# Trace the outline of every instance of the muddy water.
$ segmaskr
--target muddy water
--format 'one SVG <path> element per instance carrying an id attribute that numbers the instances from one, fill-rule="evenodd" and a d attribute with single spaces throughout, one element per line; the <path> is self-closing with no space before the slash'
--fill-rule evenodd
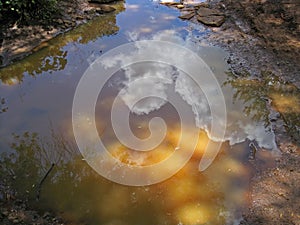
<path id="1" fill-rule="evenodd" d="M 178 19 L 178 13 L 155 2 L 130 0 L 124 5 L 120 2 L 116 13 L 103 16 L 57 38 L 42 46 L 32 55 L 0 71 L 1 84 L 0 95 L 0 147 L 2 152 L 1 179 L 14 189 L 16 195 L 21 198 L 28 198 L 33 206 L 43 211 L 52 210 L 74 224 L 237 224 L 241 217 L 242 209 L 247 207 L 250 179 L 254 164 L 262 166 L 270 166 L 277 151 L 274 134 L 269 121 L 268 99 L 272 99 L 279 112 L 283 112 L 286 105 L 294 106 L 287 100 L 283 106 L 279 96 L 296 96 L 295 101 L 299 100 L 298 90 L 288 84 L 276 87 L 277 83 L 271 80 L 267 89 L 257 81 L 246 78 L 239 80 L 229 73 L 225 60 L 227 54 L 220 49 L 210 46 L 200 39 L 208 32 L 205 27 L 189 24 Z M 176 175 L 161 183 L 149 186 L 137 187 L 123 186 L 104 179 L 90 168 L 77 149 L 72 131 L 72 102 L 76 87 L 83 73 L 94 60 L 114 47 L 135 40 L 167 40 L 192 49 L 208 64 L 222 87 L 227 107 L 227 128 L 220 152 L 210 167 L 203 172 L 199 172 L 198 165 L 209 139 L 213 139 L 208 130 L 209 112 L 207 103 L 201 91 L 183 74 L 171 67 L 157 64 L 151 65 L 150 75 L 147 65 L 138 65 L 130 69 L 117 72 L 107 83 L 99 96 L 96 107 L 96 122 L 99 135 L 112 155 L 124 163 L 135 165 L 146 165 L 156 163 L 166 158 L 175 151 L 180 133 L 180 122 L 175 108 L 156 99 L 149 99 L 139 103 L 136 112 L 132 112 L 130 120 L 132 130 L 137 137 L 146 138 L 149 134 L 148 121 L 155 116 L 163 117 L 167 125 L 167 134 L 160 146 L 148 153 L 137 154 L 120 143 L 115 136 L 110 123 L 110 110 L 115 96 L 123 89 L 124 104 L 131 104 L 127 100 L 138 98 L 139 90 L 149 88 L 156 93 L 171 93 L 189 101 L 181 101 L 188 107 L 193 108 L 194 119 L 200 132 L 196 150 L 191 159 Z M 146 82 L 136 85 L 132 91 L 127 83 L 137 76 L 142 76 Z M 166 83 L 152 83 L 162 75 L 170 80 Z M 86 118 L 82 118 L 81 129 L 85 129 Z M 189 138 L 182 142 L 189 149 Z M 169 53 L 168 57 L 177 57 L 177 52 Z M 262 90 L 256 92 L 258 85 Z M 300 112 L 295 108 L 295 115 Z M 264 98 L 258 97 L 262 92 Z M 85 133 L 89 137 L 89 129 Z"/>

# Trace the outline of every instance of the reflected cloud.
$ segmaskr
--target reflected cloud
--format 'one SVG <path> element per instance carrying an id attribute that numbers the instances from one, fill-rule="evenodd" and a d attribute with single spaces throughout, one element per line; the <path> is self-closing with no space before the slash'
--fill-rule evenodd
<path id="1" fill-rule="evenodd" d="M 126 7 L 126 9 L 128 9 L 136 11 L 140 8 L 140 6 L 136 4 L 127 4 Z"/>
<path id="2" fill-rule="evenodd" d="M 166 85 L 169 83 L 163 82 L 159 82 L 161 81 L 158 77 L 144 73 L 144 77 L 148 77 L 145 79 L 138 79 L 134 86 L 129 83 L 127 84 L 126 88 L 122 89 L 120 95 L 122 99 L 133 112 L 139 115 L 143 114 L 147 114 L 152 111 L 160 109 L 166 102 L 162 99 L 167 99 L 166 89 Z M 156 97 L 149 97 L 145 99 L 141 100 L 137 103 L 136 103 L 140 98 L 140 96 L 144 96 L 145 94 L 148 96 L 158 96 Z M 156 87 L 154 88 L 148 88 L 150 87 Z M 153 71 L 150 72 L 153 73 Z"/>
<path id="3" fill-rule="evenodd" d="M 191 107 L 194 113 L 196 124 L 199 128 L 206 130 L 211 139 L 217 141 L 214 137 L 210 135 L 211 119 L 209 104 L 204 94 L 192 79 L 185 73 L 169 65 L 165 65 L 160 63 L 144 63 L 131 65 L 124 69 L 125 79 L 123 83 L 124 87 L 120 93 L 121 98 L 130 109 L 135 113 L 139 115 L 144 114 L 148 114 L 153 111 L 158 110 L 167 102 L 162 99 L 166 99 L 172 89 L 173 95 L 179 94 L 184 101 Z M 275 136 L 269 123 L 265 123 L 269 118 L 262 118 L 256 113 L 261 113 L 261 109 L 250 108 L 237 98 L 236 93 L 225 85 L 223 89 L 226 100 L 228 114 L 227 129 L 225 136 L 224 141 L 229 141 L 231 145 L 243 142 L 247 139 L 255 141 L 261 148 L 272 149 L 276 150 Z M 138 41 L 139 40 L 155 40 L 172 42 L 188 48 L 196 52 L 205 60 L 209 54 L 224 54 L 211 47 L 199 47 L 191 40 L 189 34 L 185 40 L 173 30 L 168 30 L 158 33 L 148 38 L 143 37 L 140 32 L 134 32 L 128 34 L 130 40 Z M 143 48 L 137 42 L 136 47 L 137 50 L 130 55 L 124 55 L 120 54 L 116 57 L 112 58 L 105 58 L 102 62 L 104 66 L 108 68 L 120 62 L 126 64 L 133 61 L 142 55 L 161 54 L 163 58 L 172 57 L 172 60 L 184 60 L 189 67 L 188 63 L 178 50 L 169 49 L 168 51 L 164 52 L 154 46 Z M 216 66 L 215 75 L 221 84 L 224 78 L 226 66 Z M 133 105 L 136 100 L 141 98 L 146 93 L 150 96 L 154 94 L 162 98 L 146 98 Z M 213 97 L 215 92 L 215 86 L 207 87 L 206 94 Z M 216 62 L 212 62 L 207 60 L 207 64 L 215 67 Z M 221 125 L 225 121 L 217 121 Z M 236 99 L 233 104 L 232 98 Z M 135 85 L 130 85 L 133 81 Z M 258 91 L 256 95 L 261 95 Z M 201 76 L 200 70 L 198 75 Z M 269 111 L 266 107 L 264 110 Z"/>

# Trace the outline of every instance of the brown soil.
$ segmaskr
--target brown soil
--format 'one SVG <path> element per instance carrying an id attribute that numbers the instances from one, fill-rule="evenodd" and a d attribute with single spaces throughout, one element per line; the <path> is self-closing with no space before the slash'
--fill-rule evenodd
<path id="1" fill-rule="evenodd" d="M 300 77 L 298 76 L 300 69 L 299 61 L 300 55 L 300 3 L 295 0 L 244 0 L 240 1 L 222 0 L 217 3 L 213 6 L 224 12 L 227 18 L 225 24 L 220 28 L 213 28 L 214 33 L 210 36 L 210 40 L 214 41 L 232 53 L 228 61 L 232 66 L 233 71 L 237 74 L 241 74 L 246 70 L 250 72 L 252 76 L 260 76 L 261 71 L 271 71 L 275 74 L 281 77 L 286 81 L 291 81 L 300 88 Z"/>

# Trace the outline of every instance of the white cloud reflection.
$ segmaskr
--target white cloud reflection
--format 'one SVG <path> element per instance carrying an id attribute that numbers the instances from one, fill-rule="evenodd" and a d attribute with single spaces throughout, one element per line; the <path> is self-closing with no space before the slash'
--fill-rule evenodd
<path id="1" fill-rule="evenodd" d="M 191 106 L 195 117 L 196 125 L 200 128 L 205 129 L 212 140 L 215 140 L 209 133 L 210 125 L 211 121 L 210 110 L 206 97 L 193 80 L 186 74 L 169 65 L 158 63 L 145 63 L 141 64 L 134 64 L 124 69 L 126 79 L 123 83 L 125 87 L 120 91 L 120 96 L 133 113 L 139 114 L 147 114 L 162 107 L 167 102 L 163 99 L 168 99 L 169 89 L 173 87 L 173 93 L 179 94 L 186 103 Z M 243 114 L 244 105 L 238 101 L 232 104 L 233 92 L 232 87 L 222 87 L 225 97 L 228 113 L 227 124 L 227 128 L 224 141 L 229 141 L 231 145 L 245 141 L 247 139 L 256 141 L 260 147 L 270 149 L 277 149 L 275 141 L 275 136 L 270 127 L 265 127 L 263 122 L 254 121 Z M 225 57 L 223 52 L 214 47 L 203 47 L 195 45 L 189 36 L 185 39 L 181 38 L 174 30 L 169 30 L 155 34 L 147 40 L 155 40 L 172 42 L 188 48 L 199 54 L 207 64 L 214 68 L 214 73 L 221 85 L 226 77 L 225 72 L 227 69 L 223 59 Z M 120 55 L 114 58 L 110 58 L 102 62 L 105 66 L 110 67 L 118 62 L 125 64 L 132 61 L 140 55 L 151 54 L 159 54 L 163 56 L 162 58 L 171 57 L 173 61 L 178 60 L 182 62 L 181 52 L 176 49 L 163 52 L 155 46 L 140 47 L 138 43 L 136 45 L 137 50 L 134 54 L 128 55 Z M 145 40 L 145 38 L 141 38 L 138 32 L 127 33 L 130 40 Z M 208 87 L 208 95 L 214 96 L 215 87 Z M 136 100 L 145 95 L 151 96 L 159 96 L 157 97 L 150 97 L 142 100 L 135 104 Z M 136 81 L 134 86 L 129 84 Z"/>

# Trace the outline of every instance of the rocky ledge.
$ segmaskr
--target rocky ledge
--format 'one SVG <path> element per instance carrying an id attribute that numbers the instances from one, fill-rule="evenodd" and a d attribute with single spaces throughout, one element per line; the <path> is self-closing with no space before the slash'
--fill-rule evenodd
<path id="1" fill-rule="evenodd" d="M 220 27 L 225 21 L 225 14 L 220 11 L 216 9 L 209 8 L 209 4 L 205 3 L 191 4 L 184 4 L 173 2 L 161 2 L 161 4 L 179 9 L 181 11 L 181 15 L 178 17 L 184 20 L 195 20 L 195 19 L 205 25 L 215 27 Z"/>

